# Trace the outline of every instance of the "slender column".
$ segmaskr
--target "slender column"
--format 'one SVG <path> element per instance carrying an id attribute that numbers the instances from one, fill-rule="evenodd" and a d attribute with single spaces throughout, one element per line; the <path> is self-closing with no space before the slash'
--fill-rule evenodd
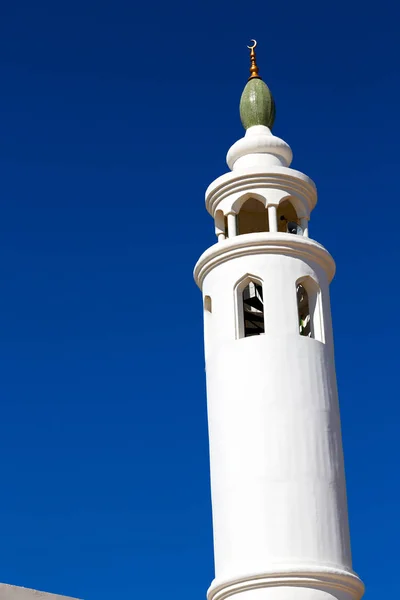
<path id="1" fill-rule="evenodd" d="M 215 214 L 215 233 L 219 242 L 220 242 L 226 239 L 227 235 L 226 226 L 226 218 L 221 210 L 217 210 Z"/>
<path id="2" fill-rule="evenodd" d="M 302 228 L 304 237 L 309 237 L 308 223 L 309 219 L 308 217 L 302 217 L 300 220 L 300 225 Z"/>
<path id="3" fill-rule="evenodd" d="M 267 207 L 269 208 L 268 209 L 269 230 L 272 234 L 272 232 L 276 232 L 278 231 L 277 212 L 277 208 L 275 205 L 271 205 Z"/>
<path id="4" fill-rule="evenodd" d="M 234 213 L 230 213 L 227 215 L 228 227 L 228 237 L 231 238 L 235 237 L 237 234 L 237 227 L 236 214 Z"/>

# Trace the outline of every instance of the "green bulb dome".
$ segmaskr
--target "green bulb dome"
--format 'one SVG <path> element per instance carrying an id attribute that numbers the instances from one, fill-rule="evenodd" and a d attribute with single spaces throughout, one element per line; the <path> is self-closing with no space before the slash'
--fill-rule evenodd
<path id="1" fill-rule="evenodd" d="M 271 129 L 275 119 L 275 103 L 272 95 L 267 85 L 259 78 L 252 77 L 247 83 L 243 91 L 240 102 L 240 116 L 243 127 L 247 130 L 250 127 L 257 125 L 263 125 Z"/>

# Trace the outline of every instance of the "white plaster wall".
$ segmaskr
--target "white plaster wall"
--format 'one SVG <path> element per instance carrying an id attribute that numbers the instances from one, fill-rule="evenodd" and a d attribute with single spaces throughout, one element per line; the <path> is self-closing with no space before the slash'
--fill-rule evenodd
<path id="1" fill-rule="evenodd" d="M 339 570 L 351 574 L 351 558 L 340 422 L 334 363 L 328 275 L 320 261 L 291 252 L 270 253 L 249 247 L 241 256 L 217 263 L 205 276 L 202 289 L 212 300 L 212 313 L 205 313 L 205 343 L 215 563 L 214 589 L 223 581 L 246 579 L 265 573 Z M 264 308 L 266 315 L 266 334 L 236 340 L 236 302 L 234 290 L 237 282 L 248 274 L 263 280 Z M 310 276 L 320 285 L 325 337 L 325 343 L 299 335 L 295 281 L 304 276 Z M 298 586 L 299 593 L 293 596 L 287 581 L 282 587 L 267 585 L 263 592 L 242 590 L 241 595 L 280 600 L 326 600 L 360 597 L 360 591 L 350 595 L 333 584 L 334 596 L 324 583 L 324 590 L 304 592 L 304 583 Z M 272 234 L 250 234 L 270 239 Z"/>
<path id="2" fill-rule="evenodd" d="M 4 584 L 0 584 L 0 600 L 74 600 L 73 598 L 39 591 L 26 588 L 20 587 Z"/>
<path id="3" fill-rule="evenodd" d="M 211 455 L 211 473 L 214 522 L 216 576 L 224 578 L 266 570 L 273 563 L 314 563 L 347 568 L 351 567 L 339 415 L 337 408 L 336 387 L 326 350 L 320 342 L 299 336 L 284 338 L 268 334 L 226 343 L 222 352 L 207 360 L 207 391 L 209 399 L 209 424 Z"/>

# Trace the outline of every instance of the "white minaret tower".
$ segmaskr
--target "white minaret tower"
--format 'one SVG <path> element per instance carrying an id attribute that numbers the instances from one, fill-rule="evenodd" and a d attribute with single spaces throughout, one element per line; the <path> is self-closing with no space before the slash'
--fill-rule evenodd
<path id="1" fill-rule="evenodd" d="M 231 172 L 220 177 L 210 185 L 206 193 L 206 208 L 214 219 L 218 242 L 203 253 L 196 265 L 194 275 L 203 295 L 215 565 L 215 578 L 208 592 L 208 600 L 222 600 L 234 597 L 238 600 L 360 600 L 364 590 L 362 582 L 352 570 L 340 421 L 335 372 L 329 289 L 335 270 L 334 260 L 324 247 L 309 237 L 308 220 L 317 200 L 316 186 L 305 174 L 289 168 L 293 155 L 289 146 L 271 133 L 275 112 L 274 101 L 268 88 L 259 76 L 253 43 L 251 50 L 251 75 L 242 95 L 239 112 L 247 134 L 230 148 L 226 159 Z"/>

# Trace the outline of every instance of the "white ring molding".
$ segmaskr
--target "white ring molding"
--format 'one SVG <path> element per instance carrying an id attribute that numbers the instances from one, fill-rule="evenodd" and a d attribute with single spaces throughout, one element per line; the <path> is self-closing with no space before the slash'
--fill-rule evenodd
<path id="1" fill-rule="evenodd" d="M 305 587 L 320 590 L 336 589 L 344 592 L 354 600 L 359 600 L 364 592 L 364 585 L 360 579 L 354 572 L 322 566 L 312 565 L 313 566 L 303 565 L 298 566 L 282 565 L 272 571 L 268 571 L 261 574 L 252 574 L 244 577 L 218 582 L 214 580 L 207 593 L 207 600 L 224 600 L 231 596 L 242 592 L 261 588 L 291 586 L 296 587 Z"/>
<path id="2" fill-rule="evenodd" d="M 245 136 L 232 145 L 227 154 L 226 160 L 229 168 L 232 170 L 236 168 L 235 163 L 243 157 L 263 154 L 270 161 L 271 157 L 275 157 L 286 166 L 289 166 L 293 158 L 292 150 L 288 144 L 283 140 L 273 135 L 267 127 L 261 126 L 253 126 L 247 130 Z"/>
<path id="3" fill-rule="evenodd" d="M 290 168 L 278 166 L 269 171 L 263 171 L 248 169 L 239 173 L 235 172 L 230 172 L 223 175 L 216 179 L 206 190 L 206 208 L 209 213 L 214 216 L 219 204 L 227 197 L 233 194 L 238 198 L 246 194 L 252 192 L 256 194 L 258 190 L 273 190 L 281 192 L 280 196 L 296 196 L 307 207 L 309 213 L 315 207 L 317 200 L 317 194 L 316 187 L 313 181 L 303 173 Z"/>
<path id="4" fill-rule="evenodd" d="M 335 274 L 335 262 L 329 252 L 320 244 L 309 238 L 281 232 L 274 233 L 263 232 L 244 234 L 216 243 L 203 253 L 196 264 L 194 270 L 194 277 L 197 284 L 201 289 L 204 278 L 209 272 L 222 263 L 243 256 L 248 256 L 254 254 L 268 254 L 275 253 L 298 257 L 318 263 L 325 270 L 329 283 Z"/>

